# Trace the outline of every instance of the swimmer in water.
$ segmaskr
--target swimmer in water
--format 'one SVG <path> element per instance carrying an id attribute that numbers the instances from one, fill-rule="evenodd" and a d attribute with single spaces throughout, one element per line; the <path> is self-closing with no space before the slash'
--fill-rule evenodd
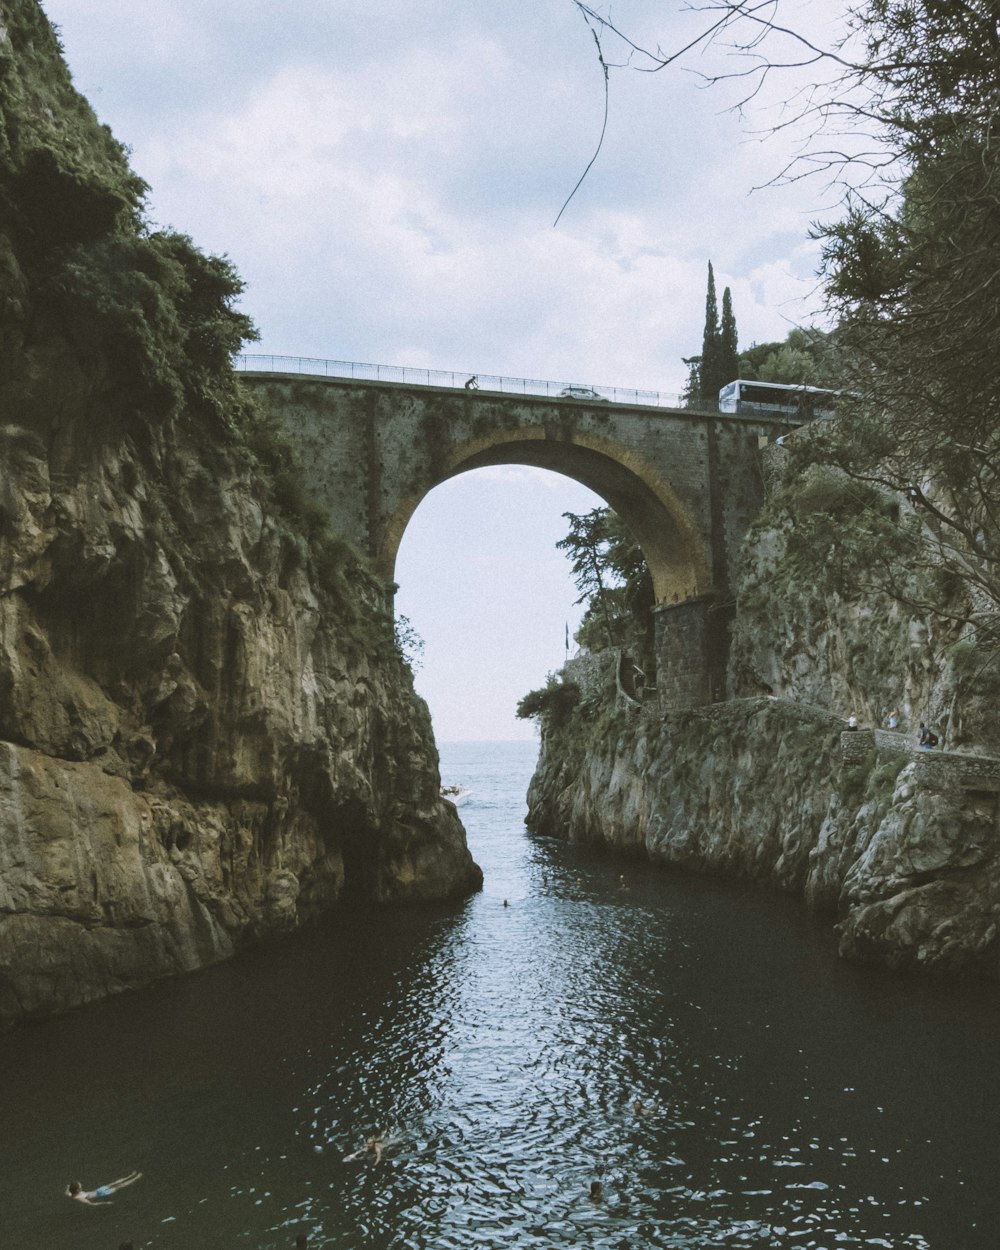
<path id="1" fill-rule="evenodd" d="M 603 1196 L 603 1183 L 599 1180 L 593 1180 L 590 1185 L 589 1194 L 589 1198 L 594 1202 L 598 1202 L 602 1200 Z"/>
<path id="2" fill-rule="evenodd" d="M 344 1158 L 344 1162 L 355 1161 L 369 1154 L 374 1155 L 376 1165 L 381 1162 L 384 1151 L 384 1137 L 377 1132 L 367 1136 L 363 1147 Z"/>
<path id="3" fill-rule="evenodd" d="M 93 1191 L 85 1191 L 79 1181 L 71 1182 L 66 1189 L 66 1194 L 73 1199 L 89 1205 L 110 1205 L 109 1198 L 120 1189 L 135 1182 L 141 1177 L 142 1172 L 134 1171 L 128 1175 L 111 1182 L 99 1186 Z"/>

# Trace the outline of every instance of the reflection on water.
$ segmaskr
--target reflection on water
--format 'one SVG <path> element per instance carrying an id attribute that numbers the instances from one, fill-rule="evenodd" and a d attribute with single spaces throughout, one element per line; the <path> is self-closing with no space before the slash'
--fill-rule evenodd
<path id="1" fill-rule="evenodd" d="M 445 747 L 443 777 L 474 792 L 461 813 L 487 878 L 484 893 L 460 907 L 399 915 L 357 915 L 224 966 L 0 1039 L 0 1162 L 5 1180 L 0 1245 L 112 1250 L 124 1239 L 166 1250 L 291 1247 L 304 1231 L 311 1247 L 747 1247 L 995 1249 L 1000 1208 L 995 1182 L 1000 1152 L 992 1118 L 1000 1089 L 995 988 L 920 985 L 839 965 L 828 933 L 793 903 L 750 891 L 603 859 L 525 836 L 521 823 L 532 745 Z M 109 1207 L 88 1209 L 61 1196 L 69 1179 L 91 1187 L 135 1168 L 145 1175 Z M 385 1158 L 345 1159 L 377 1131 L 385 1139 Z"/>

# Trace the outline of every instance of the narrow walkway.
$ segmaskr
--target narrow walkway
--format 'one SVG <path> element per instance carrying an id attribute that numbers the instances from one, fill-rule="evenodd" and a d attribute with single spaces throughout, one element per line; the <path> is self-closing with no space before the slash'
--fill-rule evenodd
<path id="1" fill-rule="evenodd" d="M 881 729 L 868 728 L 841 732 L 842 756 L 845 762 L 859 762 L 873 752 L 880 760 L 912 758 L 917 764 L 917 783 L 932 788 L 953 788 L 989 792 L 1000 792 L 1000 758 L 975 755 L 936 748 L 926 749 L 913 741 L 913 734 Z"/>

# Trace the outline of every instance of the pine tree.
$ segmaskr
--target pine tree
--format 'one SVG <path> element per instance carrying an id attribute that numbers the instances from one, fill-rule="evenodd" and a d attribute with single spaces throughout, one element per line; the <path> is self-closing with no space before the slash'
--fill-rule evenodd
<path id="1" fill-rule="evenodd" d="M 739 377 L 739 361 L 737 327 L 732 307 L 731 291 L 727 286 L 723 292 L 719 355 L 719 387 L 723 386 Z"/>
<path id="2" fill-rule="evenodd" d="M 718 381 L 719 373 L 720 331 L 714 273 L 711 261 L 708 262 L 708 280 L 706 302 L 706 311 L 700 371 L 700 384 L 701 400 L 717 400 L 719 388 L 723 384 Z"/>

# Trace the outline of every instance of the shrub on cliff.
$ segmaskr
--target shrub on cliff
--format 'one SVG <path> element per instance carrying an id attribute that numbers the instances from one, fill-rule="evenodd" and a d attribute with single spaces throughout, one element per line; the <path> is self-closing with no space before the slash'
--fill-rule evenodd
<path id="1" fill-rule="evenodd" d="M 230 361 L 245 339 L 257 337 L 250 319 L 232 308 L 244 285 L 227 259 L 203 255 L 186 236 L 167 232 L 132 234 L 115 231 L 98 239 L 72 247 L 40 288 L 40 302 L 58 321 L 66 338 L 74 344 L 81 358 L 104 359 L 116 397 L 148 416 L 171 414 L 183 405 L 198 415 L 224 416 L 239 404 Z"/>
<path id="2" fill-rule="evenodd" d="M 516 714 L 519 719 L 531 719 L 538 718 L 546 727 L 557 728 L 565 723 L 579 702 L 581 693 L 578 685 L 574 682 L 563 681 L 550 674 L 544 687 L 531 691 L 522 698 L 517 705 Z"/>
<path id="3" fill-rule="evenodd" d="M 130 169 L 126 152 L 74 89 L 52 28 L 36 3 L 0 6 L 0 255 L 10 298 L 0 301 L 0 340 L 3 350 L 0 396 L 9 388 L 24 422 L 47 420 L 48 396 L 31 382 L 62 355 L 85 382 L 91 418 L 156 419 L 184 410 L 201 420 L 213 416 L 228 425 L 238 424 L 245 405 L 230 364 L 243 341 L 257 337 L 250 319 L 233 307 L 244 286 L 227 259 L 203 255 L 186 236 L 170 231 L 151 231 L 144 217 L 145 182 Z"/>

